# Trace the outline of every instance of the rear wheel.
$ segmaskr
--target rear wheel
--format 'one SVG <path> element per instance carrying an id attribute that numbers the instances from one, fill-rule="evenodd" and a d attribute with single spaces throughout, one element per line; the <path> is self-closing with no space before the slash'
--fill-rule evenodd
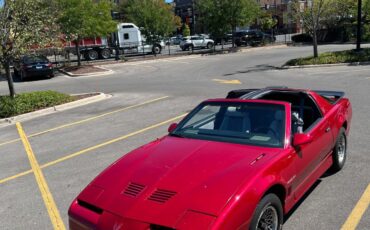
<path id="1" fill-rule="evenodd" d="M 161 47 L 158 45 L 154 45 L 152 51 L 154 55 L 157 55 L 161 53 Z"/>
<path id="2" fill-rule="evenodd" d="M 341 128 L 334 147 L 332 155 L 333 163 L 331 169 L 332 172 L 336 172 L 340 171 L 343 167 L 346 161 L 347 155 L 347 141 L 344 128 Z"/>
<path id="3" fill-rule="evenodd" d="M 17 69 L 14 68 L 14 75 L 15 77 L 19 77 L 19 73 Z"/>
<path id="4" fill-rule="evenodd" d="M 98 59 L 98 52 L 94 50 L 89 50 L 86 54 L 86 58 L 89 60 L 94 60 Z"/>
<path id="5" fill-rule="evenodd" d="M 25 73 L 22 69 L 20 72 L 20 80 L 23 81 L 24 81 L 26 73 L 25 75 Z"/>
<path id="6" fill-rule="evenodd" d="M 281 202 L 279 198 L 274 194 L 269 194 L 265 196 L 264 196 L 257 206 L 254 213 L 250 227 L 250 230 L 280 230 L 282 229 L 283 217 L 283 211 Z"/>
<path id="7" fill-rule="evenodd" d="M 103 59 L 107 59 L 111 57 L 111 53 L 109 49 L 104 49 L 100 51 L 100 57 Z"/>

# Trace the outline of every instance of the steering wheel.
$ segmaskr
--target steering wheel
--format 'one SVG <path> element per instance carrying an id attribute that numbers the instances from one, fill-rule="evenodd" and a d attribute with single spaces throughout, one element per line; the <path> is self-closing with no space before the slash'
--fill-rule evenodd
<path id="1" fill-rule="evenodd" d="M 269 127 L 258 127 L 253 130 L 256 132 L 260 132 L 258 131 L 263 132 L 267 134 L 270 130 L 271 132 L 276 140 L 277 138 L 278 140 L 278 136 L 276 132 L 276 131 Z"/>

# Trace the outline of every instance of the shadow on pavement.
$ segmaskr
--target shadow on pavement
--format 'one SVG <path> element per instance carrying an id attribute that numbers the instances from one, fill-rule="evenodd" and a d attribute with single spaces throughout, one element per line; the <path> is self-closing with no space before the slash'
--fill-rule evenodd
<path id="1" fill-rule="evenodd" d="M 283 70 L 284 68 L 276 66 L 268 65 L 257 65 L 254 67 L 252 67 L 246 70 L 241 70 L 231 73 L 224 74 L 223 76 L 230 76 L 239 74 L 255 72 L 259 72 L 273 70 Z"/>

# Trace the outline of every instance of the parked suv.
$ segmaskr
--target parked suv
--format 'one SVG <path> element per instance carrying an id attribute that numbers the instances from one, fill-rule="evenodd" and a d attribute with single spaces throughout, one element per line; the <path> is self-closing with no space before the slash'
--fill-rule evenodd
<path id="1" fill-rule="evenodd" d="M 200 48 L 205 48 L 209 49 L 213 48 L 214 44 L 214 42 L 212 39 L 208 39 L 204 37 L 200 36 L 190 36 L 182 39 L 182 40 L 180 43 L 180 47 L 183 51 L 191 49 Z"/>
<path id="2" fill-rule="evenodd" d="M 275 41 L 276 39 L 275 37 L 269 34 L 264 33 L 260 31 L 254 30 L 249 30 L 245 31 L 241 31 L 235 32 L 234 37 L 235 35 L 235 43 L 237 46 L 246 45 L 257 45 L 263 43 L 271 43 Z"/>

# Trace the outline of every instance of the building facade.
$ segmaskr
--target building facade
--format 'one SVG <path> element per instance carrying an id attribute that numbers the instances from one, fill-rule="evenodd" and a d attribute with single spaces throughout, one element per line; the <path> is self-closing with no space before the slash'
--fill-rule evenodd
<path id="1" fill-rule="evenodd" d="M 277 19 L 278 23 L 275 29 L 281 33 L 294 33 L 302 31 L 302 23 L 293 19 L 291 11 L 292 11 L 292 0 L 256 0 L 261 7 L 261 9 L 267 12 Z M 181 18 L 183 23 L 185 23 L 189 25 L 192 34 L 196 33 L 200 33 L 204 32 L 203 26 L 198 23 L 199 14 L 197 10 L 197 0 L 174 0 L 173 5 L 174 3 L 175 14 Z M 306 7 L 309 0 L 300 0 L 301 7 Z"/>

